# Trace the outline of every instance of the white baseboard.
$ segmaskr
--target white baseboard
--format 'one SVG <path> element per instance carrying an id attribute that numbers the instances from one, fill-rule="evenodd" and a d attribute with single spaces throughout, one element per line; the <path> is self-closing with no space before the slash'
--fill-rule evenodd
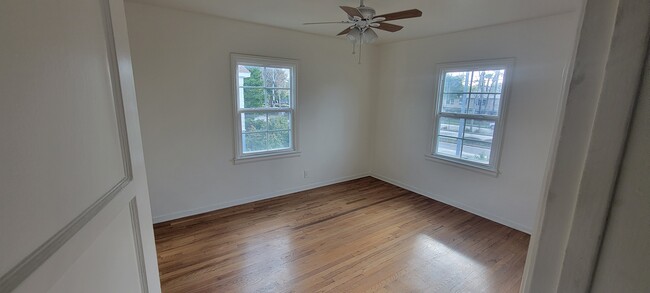
<path id="1" fill-rule="evenodd" d="M 172 220 L 203 213 L 217 210 L 253 202 L 298 192 L 320 187 L 369 176 L 370 176 L 369 172 L 356 175 L 343 177 L 312 183 L 292 188 L 282 190 L 270 193 L 262 194 L 239 199 L 227 202 L 203 207 L 196 209 L 181 211 L 153 217 L 153 224 Z"/>
<path id="2" fill-rule="evenodd" d="M 363 173 L 353 176 L 349 176 L 317 182 L 296 187 L 259 195 L 252 196 L 227 202 L 208 206 L 190 210 L 176 212 L 159 216 L 153 217 L 153 223 L 159 223 L 167 221 L 208 212 L 271 198 L 320 187 L 369 176 L 371 176 L 375 178 L 411 191 L 477 215 L 520 231 L 530 234 L 532 230 L 531 228 L 488 213 L 446 197 L 434 194 L 375 173 Z"/>
<path id="3" fill-rule="evenodd" d="M 475 208 L 443 196 L 437 195 L 403 183 L 372 172 L 370 176 L 405 189 L 455 207 L 490 220 L 512 228 L 521 231 L 530 235 L 532 230 L 531 227 L 524 226 L 506 219 L 496 216 L 490 214 Z"/>

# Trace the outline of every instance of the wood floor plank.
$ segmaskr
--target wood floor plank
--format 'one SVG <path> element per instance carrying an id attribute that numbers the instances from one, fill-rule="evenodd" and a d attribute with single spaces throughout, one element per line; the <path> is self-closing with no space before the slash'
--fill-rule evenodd
<path id="1" fill-rule="evenodd" d="M 517 292 L 521 281 L 529 238 L 526 234 L 373 178 L 367 177 L 346 182 L 158 224 L 154 227 L 161 280 L 163 292 L 433 292 Z"/>

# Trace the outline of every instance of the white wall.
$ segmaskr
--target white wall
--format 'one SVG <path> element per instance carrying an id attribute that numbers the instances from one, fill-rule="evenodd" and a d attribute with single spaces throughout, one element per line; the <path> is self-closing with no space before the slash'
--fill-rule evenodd
<path id="1" fill-rule="evenodd" d="M 127 3 L 127 12 L 153 213 L 157 222 L 369 174 L 526 232 L 532 231 L 559 114 L 564 74 L 573 49 L 577 23 L 577 13 L 571 13 L 366 48 L 364 64 L 358 66 L 350 53 L 351 48 L 344 40 L 308 34 L 143 4 Z M 429 146 L 435 79 L 435 63 L 495 58 L 516 57 L 516 62 L 500 168 L 502 173 L 496 177 L 426 160 L 424 156 Z M 230 85 L 229 52 L 244 53 L 300 59 L 299 94 L 299 136 L 302 155 L 298 157 L 236 165 L 232 164 L 233 152 L 232 101 Z M 311 178 L 303 178 L 303 170 L 308 170 Z"/>
<path id="2" fill-rule="evenodd" d="M 128 2 L 126 7 L 136 86 L 154 220 L 161 221 L 250 201 L 367 174 L 369 170 L 369 154 L 367 146 L 370 130 L 370 75 L 374 74 L 377 49 L 368 45 L 364 49 L 364 62 L 359 66 L 351 54 L 351 46 L 343 40 L 257 25 L 205 15 Z M 238 165 L 233 165 L 233 121 L 230 70 L 230 52 L 299 59 L 301 63 L 298 79 L 299 142 L 302 153 L 300 157 L 279 159 Z M 303 178 L 303 170 L 309 170 L 310 178 Z"/>
<path id="3" fill-rule="evenodd" d="M 565 77 L 564 72 L 569 63 L 574 44 L 577 22 L 577 12 L 559 15 L 384 45 L 380 49 L 380 62 L 379 94 L 375 111 L 374 156 L 372 172 L 380 178 L 523 231 L 532 232 L 556 129 L 560 116 L 559 109 Z M 501 174 L 497 177 L 428 160 L 424 156 L 429 150 L 432 129 L 431 120 L 436 84 L 435 67 L 436 63 L 497 58 L 516 57 L 512 89 L 507 114 L 500 168 Z"/>

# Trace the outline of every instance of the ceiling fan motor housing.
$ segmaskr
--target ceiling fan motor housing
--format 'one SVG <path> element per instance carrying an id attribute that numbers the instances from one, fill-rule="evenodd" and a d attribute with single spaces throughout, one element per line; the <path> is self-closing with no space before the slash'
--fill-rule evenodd
<path id="1" fill-rule="evenodd" d="M 373 8 L 365 6 L 361 6 L 357 8 L 361 14 L 362 14 L 364 19 L 368 20 L 373 18 L 376 14 L 376 12 Z"/>

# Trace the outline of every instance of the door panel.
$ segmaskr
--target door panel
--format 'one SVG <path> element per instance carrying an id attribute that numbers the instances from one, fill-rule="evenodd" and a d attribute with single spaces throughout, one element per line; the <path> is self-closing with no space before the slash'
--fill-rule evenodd
<path id="1" fill-rule="evenodd" d="M 0 239 L 0 274 L 5 273 L 41 244 L 54 235 L 126 177 L 119 131 L 115 102 L 116 96 L 112 89 L 106 25 L 101 1 L 31 1 L 26 5 L 17 0 L 3 5 L 0 11 L 3 51 L 2 75 L 0 88 L 5 89 L 0 104 L 2 124 L 2 151 L 3 155 L 2 182 L 3 195 L 0 203 L 0 234 L 13 236 Z M 15 218 L 22 218 L 21 225 L 10 225 Z M 54 208 L 58 213 L 49 213 Z"/>
<path id="2" fill-rule="evenodd" d="M 91 245 L 72 265 L 59 281 L 58 280 L 49 292 L 55 293 L 82 292 L 105 293 L 120 292 L 137 292 L 141 290 L 140 280 L 132 277 L 139 275 L 135 244 L 135 238 L 132 232 L 130 209 L 125 208 L 102 232 Z M 110 250 L 111 254 L 103 253 Z M 120 270 L 113 270 L 117 266 Z"/>
<path id="3" fill-rule="evenodd" d="M 89 287 L 94 292 L 110 292 L 159 291 L 159 285 L 148 194 L 124 13 L 123 0 L 10 0 L 0 3 L 0 135 L 0 251 L 0 292 L 18 291 L 23 292 L 87 292 Z"/>

